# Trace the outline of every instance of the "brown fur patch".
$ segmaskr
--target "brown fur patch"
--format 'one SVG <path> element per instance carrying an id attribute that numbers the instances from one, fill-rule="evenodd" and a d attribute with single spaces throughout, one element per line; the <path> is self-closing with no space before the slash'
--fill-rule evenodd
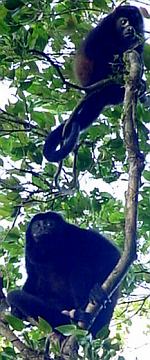
<path id="1" fill-rule="evenodd" d="M 93 62 L 91 61 L 83 55 L 81 54 L 77 54 L 75 61 L 74 70 L 75 68 L 75 74 L 77 78 L 80 82 L 81 85 L 86 86 L 89 82 L 90 78 L 91 80 L 91 75 L 93 71 Z"/>

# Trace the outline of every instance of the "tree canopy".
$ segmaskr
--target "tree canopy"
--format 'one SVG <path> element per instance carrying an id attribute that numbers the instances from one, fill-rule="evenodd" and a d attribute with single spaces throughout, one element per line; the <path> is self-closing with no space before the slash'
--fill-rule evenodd
<path id="1" fill-rule="evenodd" d="M 24 244 L 26 227 L 32 216 L 41 211 L 51 210 L 61 212 L 67 220 L 85 228 L 92 227 L 105 234 L 123 250 L 125 218 L 124 207 L 125 199 L 124 192 L 127 188 L 128 172 L 128 162 L 123 138 L 122 121 L 122 105 L 105 109 L 98 120 L 81 135 L 77 150 L 74 154 L 70 154 L 64 161 L 62 167 L 48 162 L 43 158 L 43 146 L 45 138 L 51 129 L 69 117 L 72 112 L 84 95 L 77 85 L 73 69 L 73 61 L 75 52 L 81 41 L 92 26 L 96 25 L 102 16 L 108 13 L 112 6 L 112 1 L 106 0 L 97 1 L 73 0 L 56 1 L 44 0 L 7 0 L 0 2 L 0 69 L 1 91 L 3 93 L 3 84 L 7 84 L 9 91 L 13 96 L 6 100 L 6 104 L 0 111 L 0 214 L 1 224 L 0 228 L 1 238 L 0 254 L 1 260 L 1 277 L 3 281 L 3 286 L 6 292 L 23 282 L 24 274 L 22 267 L 22 261 L 24 254 Z M 83 347 L 81 358 L 108 360 L 118 356 L 114 359 L 123 360 L 122 349 L 124 342 L 124 333 L 131 324 L 133 316 L 138 314 L 148 319 L 150 307 L 149 295 L 150 269 L 149 253 L 150 243 L 150 216 L 149 205 L 150 201 L 149 140 L 149 109 L 138 102 L 137 109 L 137 123 L 140 151 L 144 153 L 146 165 L 142 175 L 142 181 L 139 193 L 138 212 L 138 258 L 131 267 L 122 283 L 122 293 L 114 315 L 116 327 L 115 335 L 109 337 L 108 329 L 103 330 L 99 339 L 91 341 L 86 335 L 85 331 L 69 327 L 62 330 L 65 334 L 71 333 L 76 335 Z M 17 340 L 11 338 L 8 333 L 4 332 L 0 322 L 0 359 L 12 359 L 31 358 L 32 354 L 23 357 L 21 347 L 16 350 L 15 341 L 21 341 L 34 352 L 43 350 L 46 335 L 51 331 L 50 326 L 41 319 L 38 326 L 29 327 L 22 321 L 8 314 L 6 320 L 13 331 L 17 331 Z M 150 70 L 149 66 L 150 48 L 148 44 L 145 48 L 145 55 L 147 90 L 150 82 Z M 56 343 L 52 350 L 55 355 L 59 354 L 59 349 Z"/>

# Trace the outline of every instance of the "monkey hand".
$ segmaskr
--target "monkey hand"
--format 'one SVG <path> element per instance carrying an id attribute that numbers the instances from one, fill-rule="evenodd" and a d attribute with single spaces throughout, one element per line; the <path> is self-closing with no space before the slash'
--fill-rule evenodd
<path id="1" fill-rule="evenodd" d="M 93 304 L 99 304 L 103 306 L 104 308 L 109 301 L 110 301 L 106 293 L 100 286 L 97 282 L 92 289 L 91 289 L 89 297 L 89 301 Z"/>
<path id="2" fill-rule="evenodd" d="M 92 318 L 92 314 L 89 313 L 84 311 L 85 310 L 77 309 L 73 309 L 69 311 L 67 310 L 62 311 L 62 314 L 69 316 L 74 322 L 75 320 L 75 323 L 82 322 L 84 324 L 84 328 L 87 329 L 91 326 L 90 325 Z"/>

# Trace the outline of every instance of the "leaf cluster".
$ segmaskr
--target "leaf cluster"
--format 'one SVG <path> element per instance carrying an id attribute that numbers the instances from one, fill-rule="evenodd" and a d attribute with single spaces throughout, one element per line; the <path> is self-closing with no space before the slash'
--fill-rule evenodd
<path id="1" fill-rule="evenodd" d="M 1 237 L 0 256 L 3 260 L 2 267 L 5 289 L 8 290 L 16 286 L 23 276 L 21 264 L 24 251 L 24 236 L 27 224 L 33 215 L 40 211 L 54 210 L 62 212 L 66 219 L 83 227 L 93 227 L 115 241 L 122 250 L 124 241 L 124 210 L 122 201 L 116 199 L 113 189 L 121 183 L 118 198 L 122 198 L 122 192 L 126 189 L 128 165 L 123 140 L 121 118 L 122 106 L 107 108 L 96 122 L 85 132 L 81 135 L 78 154 L 76 162 L 76 187 L 74 185 L 73 157 L 72 153 L 64 162 L 64 166 L 59 177 L 60 189 L 56 185 L 54 177 L 58 168 L 56 164 L 47 163 L 43 157 L 43 146 L 46 135 L 54 126 L 68 118 L 84 94 L 76 88 L 66 85 L 67 82 L 75 84 L 75 78 L 73 70 L 73 59 L 80 42 L 92 25 L 97 24 L 101 16 L 107 13 L 113 2 L 104 0 L 99 1 L 71 0 L 57 1 L 41 0 L 7 0 L 0 2 L 0 79 L 1 89 L 3 93 L 3 84 L 7 84 L 8 91 L 14 95 L 8 99 L 6 93 L 6 102 L 0 111 L 0 218 L 2 222 L 0 229 Z M 150 222 L 149 201 L 150 197 L 149 146 L 149 110 L 142 105 L 138 103 L 137 116 L 140 147 L 146 158 L 147 165 L 143 174 L 143 185 L 140 190 L 138 231 L 139 237 L 139 243 L 138 247 L 139 259 L 131 269 L 122 286 L 123 299 L 141 285 L 149 289 L 150 275 L 150 269 L 148 255 L 150 243 L 150 235 L 149 226 Z M 105 337 L 90 343 L 83 333 L 81 338 L 85 356 L 89 359 L 95 360 L 99 359 L 106 360 L 111 359 L 122 345 L 122 340 L 117 333 L 115 340 L 109 338 L 106 330 Z M 14 320 L 10 316 L 7 320 L 14 330 L 22 333 L 27 344 L 33 348 L 42 350 L 44 342 L 43 338 L 47 334 L 46 325 L 40 321 L 38 330 L 34 328 L 29 332 L 23 322 Z M 14 359 L 18 357 L 9 341 L 4 344 L 2 339 L 0 345 L 0 359 Z M 132 309 L 135 313 L 139 312 L 147 316 L 149 304 L 147 297 L 142 306 L 139 302 L 132 303 Z M 129 317 L 116 310 L 119 331 L 123 320 L 129 325 Z M 149 47 L 146 47 L 145 59 L 147 68 L 146 75 L 148 87 L 150 83 L 149 62 Z M 50 62 L 34 54 L 33 49 L 49 54 Z M 99 356 L 98 351 L 101 346 L 104 351 Z M 123 356 L 119 356 L 117 360 L 124 360 Z M 58 68 L 63 75 L 63 79 L 59 73 Z"/>

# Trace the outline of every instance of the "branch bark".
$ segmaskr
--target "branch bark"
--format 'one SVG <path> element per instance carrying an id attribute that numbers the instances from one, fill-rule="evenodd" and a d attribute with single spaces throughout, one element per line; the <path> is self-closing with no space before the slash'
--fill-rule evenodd
<path id="1" fill-rule="evenodd" d="M 28 359 L 35 360 L 41 360 L 43 359 L 43 355 L 40 354 L 36 351 L 29 348 L 15 335 L 13 331 L 9 329 L 8 325 L 2 320 L 0 320 L 0 334 L 5 338 L 10 341 L 19 352 L 19 357 L 25 360 L 30 360 Z"/>

